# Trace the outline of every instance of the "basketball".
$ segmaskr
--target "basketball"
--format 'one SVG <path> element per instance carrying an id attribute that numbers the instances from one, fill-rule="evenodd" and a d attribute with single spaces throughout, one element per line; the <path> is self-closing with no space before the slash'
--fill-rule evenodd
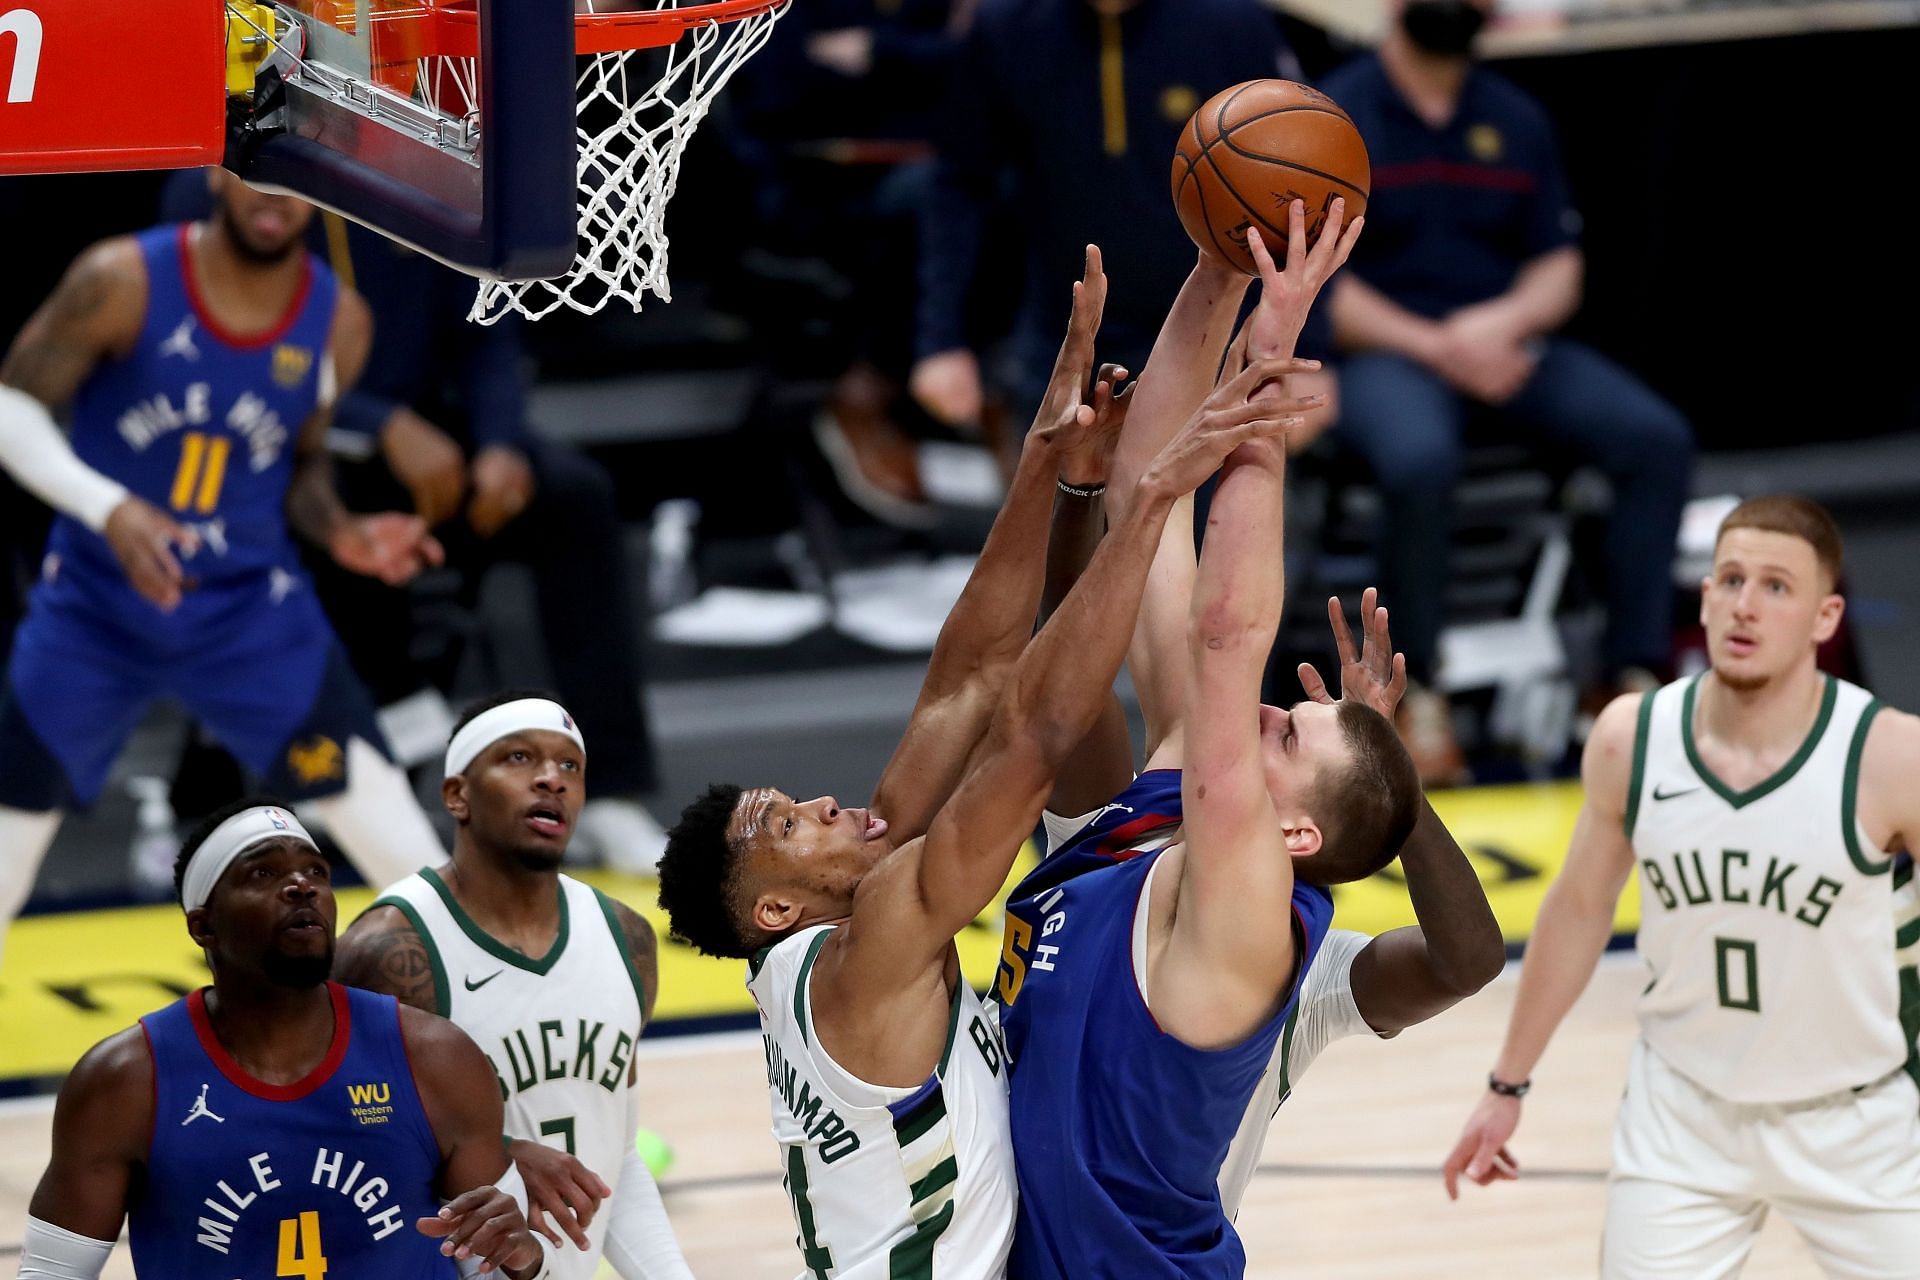
<path id="1" fill-rule="evenodd" d="M 1283 259 L 1287 246 L 1288 206 L 1295 198 L 1305 202 L 1309 247 L 1318 237 L 1334 197 L 1345 197 L 1347 223 L 1364 213 L 1371 183 L 1367 150 L 1352 119 L 1330 98 L 1311 87 L 1277 78 L 1245 82 L 1222 91 L 1199 108 L 1183 130 L 1173 160 L 1172 191 L 1179 217 L 1190 238 L 1204 251 L 1250 275 L 1258 273 L 1247 247 L 1247 228 L 1257 226 L 1276 262 Z"/>

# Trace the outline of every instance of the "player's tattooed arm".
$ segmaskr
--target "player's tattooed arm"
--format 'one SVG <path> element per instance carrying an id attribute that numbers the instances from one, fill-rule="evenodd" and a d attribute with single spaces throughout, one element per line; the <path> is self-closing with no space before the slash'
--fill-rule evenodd
<path id="1" fill-rule="evenodd" d="M 625 949 L 640 980 L 643 996 L 643 1016 L 645 1023 L 651 1023 L 658 993 L 658 961 L 656 932 L 650 922 L 625 904 L 614 901 L 613 908 L 622 933 Z"/>
<path id="2" fill-rule="evenodd" d="M 94 1240 L 111 1241 L 119 1237 L 138 1167 L 146 1158 L 146 1137 L 153 1128 L 153 1066 L 143 1033 L 137 1025 L 104 1040 L 82 1057 L 61 1087 L 53 1124 L 52 1156 L 27 1209 L 31 1217 Z"/>
<path id="3" fill-rule="evenodd" d="M 336 950 L 333 977 L 342 984 L 388 995 L 424 1012 L 437 1014 L 440 1006 L 431 957 L 425 944 L 402 913 L 395 908 L 375 906 L 360 916 L 342 935 Z"/>
<path id="4" fill-rule="evenodd" d="M 83 252 L 21 331 L 0 367 L 0 382 L 31 395 L 52 409 L 65 405 L 101 361 L 126 353 L 139 335 L 146 307 L 147 284 L 143 260 L 135 241 L 122 237 L 101 242 Z"/>

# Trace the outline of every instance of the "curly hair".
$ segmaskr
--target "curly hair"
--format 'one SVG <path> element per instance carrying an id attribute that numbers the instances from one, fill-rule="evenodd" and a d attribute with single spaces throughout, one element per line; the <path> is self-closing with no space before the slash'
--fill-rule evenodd
<path id="1" fill-rule="evenodd" d="M 744 789 L 732 784 L 714 784 L 684 808 L 677 823 L 669 830 L 666 848 L 658 864 L 660 906 L 668 913 L 670 931 L 706 955 L 747 959 L 755 949 L 737 921 L 734 901 L 738 888 L 741 849 L 728 837 L 728 826 Z"/>

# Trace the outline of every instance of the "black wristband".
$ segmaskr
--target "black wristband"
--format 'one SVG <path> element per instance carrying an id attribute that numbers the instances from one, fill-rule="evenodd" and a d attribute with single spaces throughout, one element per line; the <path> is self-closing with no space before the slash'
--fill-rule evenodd
<path id="1" fill-rule="evenodd" d="M 1496 1075 L 1490 1072 L 1488 1078 L 1488 1088 L 1497 1095 L 1518 1099 L 1523 1098 L 1531 1091 L 1531 1079 L 1517 1083 L 1509 1083 L 1498 1079 Z"/>
<path id="2" fill-rule="evenodd" d="M 1060 493 L 1073 497 L 1083 499 L 1091 499 L 1101 497 L 1107 488 L 1104 483 L 1088 486 L 1078 486 L 1071 484 L 1063 479 L 1057 479 L 1057 487 Z"/>

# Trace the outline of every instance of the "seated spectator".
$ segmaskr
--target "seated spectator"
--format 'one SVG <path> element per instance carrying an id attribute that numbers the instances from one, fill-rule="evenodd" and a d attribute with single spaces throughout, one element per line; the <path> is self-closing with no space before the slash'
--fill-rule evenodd
<path id="1" fill-rule="evenodd" d="M 815 321 L 834 386 L 815 423 L 815 437 L 849 497 L 879 519 L 913 528 L 933 520 L 914 442 L 898 422 L 912 351 L 915 234 L 932 154 L 932 129 L 952 44 L 953 0 L 807 0 L 781 19 L 764 50 L 743 68 L 731 87 L 734 149 L 751 175 L 759 244 L 782 256 L 822 261 L 836 279 L 822 282 Z M 795 317 L 781 310 L 779 342 L 791 348 Z"/>
<path id="2" fill-rule="evenodd" d="M 1024 284 L 1010 347 L 1011 419 L 1023 425 L 1040 400 L 1066 320 L 1066 297 L 1056 282 L 1078 276 L 1086 243 L 1099 244 L 1116 285 L 1101 330 L 1101 357 L 1138 371 L 1195 257 L 1169 197 L 1169 169 L 1179 130 L 1206 98 L 1240 81 L 1278 75 L 1301 78 L 1275 16 L 1255 0 L 982 0 L 950 76 L 951 109 L 920 244 L 920 300 L 911 391 L 933 417 L 956 426 L 979 421 L 986 403 L 975 332 L 969 331 L 969 292 L 977 278 L 1014 270 Z M 1010 181 L 1007 202 L 1026 261 L 994 266 L 982 249 L 987 213 Z"/>
<path id="3" fill-rule="evenodd" d="M 336 409 L 334 431 L 366 438 L 373 470 L 344 468 L 340 485 L 349 504 L 398 489 L 437 532 L 472 604 L 487 569 L 511 560 L 531 569 L 553 685 L 596 741 L 593 799 L 581 811 L 576 839 L 622 870 L 650 874 L 666 837 L 639 800 L 656 786 L 655 761 L 641 695 L 640 639 L 612 479 L 603 467 L 575 450 L 533 436 L 526 421 L 527 363 L 513 317 L 487 327 L 467 322 L 474 281 L 334 214 L 314 219 L 315 249 L 367 299 L 375 316 L 375 334 L 365 373 Z M 383 706 L 419 690 L 424 684 L 410 653 L 409 612 L 404 594 L 368 581 L 317 570 L 315 583 L 356 668 Z M 168 216 L 189 218 L 206 185 L 203 175 L 187 172 L 169 187 Z"/>
<path id="4" fill-rule="evenodd" d="M 1532 98 L 1472 60 L 1471 43 L 1495 0 L 1393 0 L 1391 26 L 1379 50 L 1340 68 L 1321 86 L 1352 115 L 1369 147 L 1374 181 L 1363 237 L 1331 293 L 1335 339 L 1348 354 L 1341 367 L 1342 412 L 1334 434 L 1365 457 L 1383 491 L 1382 592 L 1419 689 L 1401 704 L 1401 729 L 1425 782 L 1461 781 L 1465 772 L 1444 701 L 1430 689 L 1442 627 L 1455 487 L 1461 476 L 1463 428 L 1470 415 L 1485 410 L 1536 438 L 1571 449 L 1601 467 L 1612 482 L 1614 501 L 1605 536 L 1607 682 L 1614 687 L 1649 683 L 1666 665 L 1671 646 L 1668 571 L 1690 475 L 1693 435 L 1681 414 L 1631 373 L 1602 354 L 1556 333 L 1579 308 L 1584 267 L 1574 211 L 1548 119 Z"/>

